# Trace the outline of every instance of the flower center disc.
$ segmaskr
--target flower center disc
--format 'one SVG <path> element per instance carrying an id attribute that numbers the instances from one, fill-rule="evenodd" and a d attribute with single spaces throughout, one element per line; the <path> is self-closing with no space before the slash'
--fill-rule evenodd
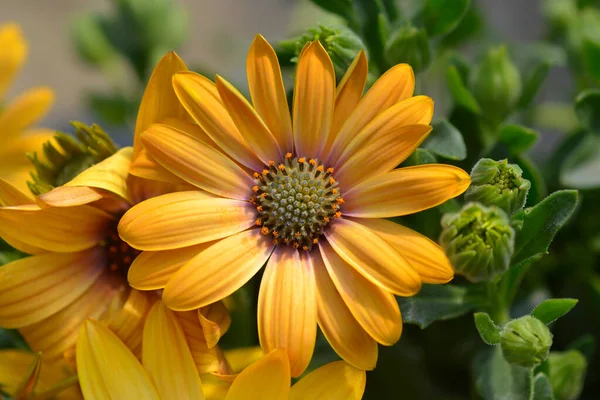
<path id="1" fill-rule="evenodd" d="M 253 188 L 255 195 L 250 199 L 256 205 L 259 216 L 255 224 L 262 226 L 261 232 L 265 235 L 272 234 L 276 245 L 281 243 L 308 250 L 316 243 L 324 228 L 332 218 L 338 218 L 342 215 L 339 209 L 343 201 L 338 188 L 338 184 L 332 176 L 333 168 L 326 168 L 315 159 L 292 158 L 292 154 L 288 153 L 284 162 L 277 165 L 273 162 L 269 162 L 269 166 L 260 173 L 255 172 L 254 177 L 257 184 Z"/>
<path id="2" fill-rule="evenodd" d="M 118 234 L 117 229 L 118 222 L 112 227 L 109 231 L 104 241 L 104 246 L 106 254 L 107 266 L 111 272 L 119 273 L 124 275 L 126 279 L 129 268 L 135 259 L 142 251 L 135 249 L 121 239 Z"/>

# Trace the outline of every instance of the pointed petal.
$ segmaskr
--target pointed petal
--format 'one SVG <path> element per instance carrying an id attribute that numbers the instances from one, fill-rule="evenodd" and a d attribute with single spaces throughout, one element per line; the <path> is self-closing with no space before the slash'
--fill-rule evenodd
<path id="1" fill-rule="evenodd" d="M 356 368 L 343 361 L 337 361 L 325 365 L 313 371 L 292 386 L 290 394 L 289 400 L 319 400 L 323 399 L 334 400 L 358 400 L 362 399 L 366 384 L 366 375 L 365 371 Z"/>
<path id="2" fill-rule="evenodd" d="M 144 328 L 143 339 L 143 352 L 142 356 L 143 366 L 148 372 L 156 387 L 159 394 L 162 398 L 189 399 L 204 399 L 200 379 L 193 359 L 185 339 L 184 333 L 173 311 L 169 310 L 161 301 L 157 301 L 148 314 Z"/>
<path id="3" fill-rule="evenodd" d="M 290 361 L 291 375 L 296 378 L 305 371 L 312 357 L 316 338 L 317 315 L 314 270 L 310 256 L 306 253 L 301 257 L 298 251 L 288 246 L 279 246 L 275 250 L 266 267 L 261 283 L 258 301 L 258 320 L 259 336 L 261 345 L 266 353 L 278 348 L 286 349 Z"/>
<path id="4" fill-rule="evenodd" d="M 251 105 L 236 88 L 224 79 L 217 75 L 216 80 L 216 85 L 220 96 L 227 110 L 240 132 L 256 155 L 267 165 L 269 161 L 277 161 L 283 159 L 278 143 L 267 126 Z"/>
<path id="5" fill-rule="evenodd" d="M 207 345 L 210 348 L 214 347 L 218 342 L 222 335 L 226 333 L 231 324 L 231 317 L 223 302 L 219 301 L 208 305 L 198 310 L 198 317 L 203 330 Z"/>
<path id="6" fill-rule="evenodd" d="M 334 163 L 352 139 L 360 131 L 379 114 L 395 104 L 412 96 L 415 82 L 413 70 L 408 64 L 399 64 L 390 69 L 380 77 L 365 95 L 355 108 L 351 115 L 346 119 L 333 143 L 330 156 L 330 162 Z"/>
<path id="7" fill-rule="evenodd" d="M 156 161 L 172 173 L 193 185 L 218 195 L 242 200 L 250 197 L 250 188 L 256 183 L 241 168 L 230 159 L 209 145 L 168 125 L 153 125 L 141 136 L 144 145 Z"/>
<path id="8" fill-rule="evenodd" d="M 145 251 L 136 258 L 131 265 L 128 272 L 128 281 L 131 286 L 139 290 L 156 290 L 164 288 L 169 280 L 185 263 L 205 249 L 215 243 L 213 242 L 206 242 L 198 245 L 171 250 L 161 251 Z"/>
<path id="9" fill-rule="evenodd" d="M 297 155 L 312 158 L 319 158 L 326 143 L 331 126 L 334 106 L 335 84 L 335 75 L 332 63 L 327 53 L 319 41 L 315 41 L 301 54 L 297 68 L 293 104 L 293 122 L 295 150 Z"/>
<path id="10" fill-rule="evenodd" d="M 63 252 L 71 252 L 83 250 L 94 246 L 105 238 L 108 225 L 112 222 L 112 217 L 102 211 L 90 206 L 81 206 L 65 208 L 59 208 L 53 207 L 41 209 L 33 205 L 0 208 L 0 231 L 12 237 L 16 237 L 27 244 L 50 251 Z"/>
<path id="11" fill-rule="evenodd" d="M 0 116 L 0 130 L 2 133 L 2 138 L 5 143 L 13 140 L 28 127 L 43 118 L 49 110 L 54 101 L 54 92 L 48 88 L 42 87 L 28 90 L 22 94 L 6 106 Z"/>
<path id="12" fill-rule="evenodd" d="M 186 65 L 178 56 L 175 52 L 169 52 L 159 61 L 153 71 L 146 88 L 139 107 L 134 134 L 134 147 L 135 159 L 142 149 L 140 138 L 141 133 L 143 132 L 153 124 L 161 122 L 167 118 L 191 119 L 190 118 L 176 96 L 172 86 L 172 76 L 178 72 L 187 71 Z"/>
<path id="13" fill-rule="evenodd" d="M 205 306 L 226 297 L 238 289 L 256 274 L 269 257 L 273 249 L 271 241 L 266 237 L 262 236 L 259 229 L 251 229 L 231 236 L 220 241 L 202 252 L 192 259 L 177 272 L 168 283 L 163 293 L 163 301 L 171 308 L 175 310 L 188 310 Z"/>
<path id="14" fill-rule="evenodd" d="M 319 257 L 314 257 L 317 298 L 318 323 L 325 337 L 339 356 L 357 368 L 368 370 L 374 369 L 377 361 L 378 351 L 377 343 L 358 323 L 344 302 L 331 279 L 319 253 Z"/>
<path id="15" fill-rule="evenodd" d="M 342 298 L 358 322 L 369 335 L 378 342 L 385 345 L 392 345 L 399 340 L 402 330 L 402 322 L 399 308 L 395 298 L 391 293 L 370 282 L 349 265 L 327 244 L 323 242 L 320 246 L 323 259 L 330 276 Z"/>
<path id="16" fill-rule="evenodd" d="M 290 370 L 287 355 L 284 350 L 278 349 L 270 353 L 241 372 L 233 383 L 227 395 L 226 400 L 268 399 L 269 400 L 287 400 L 290 389 Z"/>
<path id="17" fill-rule="evenodd" d="M 421 283 L 418 274 L 400 253 L 374 233 L 364 226 L 356 222 L 345 219 L 335 220 L 324 233 L 329 243 L 340 257 L 373 283 L 397 295 L 408 296 L 415 294 L 421 289 Z"/>
<path id="18" fill-rule="evenodd" d="M 199 374 L 214 373 L 218 372 L 219 368 L 219 361 L 218 346 L 212 348 L 208 348 L 202 327 L 198 318 L 197 311 L 178 312 L 175 313 L 183 331 L 197 370 Z"/>
<path id="19" fill-rule="evenodd" d="M 21 68 L 26 59 L 28 51 L 27 43 L 23 37 L 20 27 L 16 24 L 6 24 L 0 27 L 0 48 L 2 51 L 0 54 L 0 99 L 2 99 L 7 90 Z"/>
<path id="20" fill-rule="evenodd" d="M 27 194 L 26 194 L 5 180 L 0 177 L 0 207 L 7 207 L 23 205 L 28 204 L 34 204 L 35 200 Z"/>
<path id="21" fill-rule="evenodd" d="M 238 130 L 223 103 L 216 88 L 215 84 L 208 79 L 198 74 L 190 72 L 176 74 L 173 78 L 173 87 L 180 101 L 193 118 L 215 143 L 228 155 L 233 159 L 254 170 L 261 170 L 263 164 L 249 146 Z"/>
<path id="22" fill-rule="evenodd" d="M 103 198 L 102 191 L 85 186 L 80 187 L 74 186 L 61 186 L 37 197 L 36 201 L 40 207 L 71 207 L 89 204 Z"/>
<path id="23" fill-rule="evenodd" d="M 293 152 L 293 140 L 291 119 L 280 67 L 275 51 L 262 35 L 256 35 L 249 51 L 246 66 L 249 88 L 254 107 L 277 141 L 282 153 Z"/>
<path id="24" fill-rule="evenodd" d="M 386 220 L 384 219 L 360 219 L 359 222 L 374 232 L 398 251 L 412 266 L 418 273 L 423 283 L 436 284 L 441 284 L 449 282 L 454 277 L 454 272 L 450 263 L 443 250 L 434 242 L 425 236 L 417 232 L 396 223 Z"/>
<path id="25" fill-rule="evenodd" d="M 88 319 L 81 328 L 77 342 L 77 367 L 80 385 L 85 399 L 154 399 L 159 400 L 159 396 L 148 374 L 130 351 L 113 333 L 98 322 Z"/>
<path id="26" fill-rule="evenodd" d="M 65 307 L 87 290 L 94 282 L 103 270 L 105 263 L 104 251 L 100 248 L 95 248 L 84 252 L 63 254 L 57 253 L 50 253 L 24 258 L 5 265 L 0 269 L 0 325 L 9 328 L 21 327 L 40 321 Z"/>
<path id="27" fill-rule="evenodd" d="M 470 175 L 458 167 L 442 164 L 430 164 L 397 169 L 382 175 L 371 178 L 356 186 L 344 194 L 344 215 L 365 218 L 385 218 L 410 214 L 434 207 L 463 193 L 470 184 Z"/>
<path id="28" fill-rule="evenodd" d="M 190 246 L 226 237 L 253 226 L 256 218 L 256 212 L 251 203 L 242 201 L 209 196 L 199 191 L 188 191 L 167 194 L 149 199 L 133 207 L 124 214 L 119 223 L 118 231 L 122 239 L 137 249 L 154 251 L 161 250 L 168 250 Z"/>

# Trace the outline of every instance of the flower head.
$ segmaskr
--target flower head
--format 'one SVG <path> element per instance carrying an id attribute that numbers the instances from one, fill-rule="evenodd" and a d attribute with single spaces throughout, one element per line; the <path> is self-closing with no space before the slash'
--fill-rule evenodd
<path id="1" fill-rule="evenodd" d="M 501 339 L 500 344 L 504 358 L 510 363 L 525 367 L 532 367 L 541 363 L 548 358 L 550 348 L 552 344 L 552 335 L 547 327 L 543 322 L 532 316 L 527 315 L 525 316 L 508 322 L 501 333 Z"/>
<path id="2" fill-rule="evenodd" d="M 436 164 L 394 169 L 417 148 L 431 130 L 433 102 L 426 96 L 412 97 L 415 78 L 409 65 L 400 64 L 387 71 L 363 97 L 368 61 L 361 50 L 336 88 L 333 64 L 319 40 L 307 44 L 299 57 L 291 116 L 275 51 L 262 36 L 257 36 L 248 53 L 247 70 L 253 106 L 224 78 L 217 76 L 216 83 L 194 72 L 176 72 L 172 78 L 173 86 L 164 86 L 155 101 L 176 97 L 198 125 L 185 129 L 162 124 L 149 125 L 140 138 L 150 159 L 195 189 L 158 196 L 131 208 L 119 222 L 120 238 L 136 248 L 152 254 L 171 253 L 181 255 L 179 267 L 163 285 L 165 305 L 175 310 L 187 310 L 210 304 L 236 291 L 267 263 L 260 289 L 258 315 L 260 344 L 268 352 L 280 347 L 286 349 L 294 378 L 307 368 L 314 348 L 317 322 L 337 353 L 358 369 L 373 369 L 377 356 L 377 343 L 391 345 L 399 339 L 402 329 L 400 311 L 394 295 L 411 296 L 420 290 L 421 282 L 440 283 L 452 280 L 453 271 L 441 249 L 430 240 L 409 229 L 382 219 L 417 212 L 437 205 L 465 191 L 470 182 L 468 174 L 456 167 Z M 133 287 L 144 286 L 146 273 L 153 266 L 136 265 L 138 280 L 130 280 Z M 153 167 L 139 173 L 153 174 Z"/>

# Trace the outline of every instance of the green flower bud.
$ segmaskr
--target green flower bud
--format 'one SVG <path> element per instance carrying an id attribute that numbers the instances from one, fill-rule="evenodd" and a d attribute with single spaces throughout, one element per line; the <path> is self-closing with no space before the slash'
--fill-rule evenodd
<path id="1" fill-rule="evenodd" d="M 490 50 L 482 61 L 476 68 L 472 77 L 472 91 L 485 116 L 494 124 L 498 124 L 504 120 L 514 108 L 521 94 L 521 79 L 520 74 L 508 55 L 506 47 L 503 46 L 499 48 Z"/>
<path id="2" fill-rule="evenodd" d="M 501 334 L 500 346 L 504 357 L 507 362 L 524 367 L 532 367 L 545 361 L 549 354 L 549 350 L 552 344 L 552 336 L 547 326 L 541 321 L 529 315 L 512 320 L 506 324 Z"/>
<path id="3" fill-rule="evenodd" d="M 554 395 L 556 400 L 573 400 L 578 398 L 582 390 L 587 366 L 587 362 L 582 353 L 576 350 L 572 350 L 564 352 L 551 352 L 548 358 L 549 371 L 549 375 Z"/>
<path id="4" fill-rule="evenodd" d="M 311 28 L 301 35 L 284 41 L 280 41 L 279 45 L 286 53 L 293 54 L 291 61 L 296 63 L 303 47 L 308 42 L 319 40 L 329 55 L 333 63 L 336 75 L 340 80 L 361 49 L 365 48 L 363 42 L 356 34 L 349 30 L 343 29 L 332 28 L 321 25 L 317 28 Z"/>
<path id="5" fill-rule="evenodd" d="M 392 64 L 408 63 L 416 73 L 423 71 L 429 66 L 431 59 L 431 51 L 428 36 L 424 28 L 417 28 L 410 25 L 406 25 L 394 31 L 391 35 L 386 44 L 385 51 L 387 61 Z"/>
<path id="6" fill-rule="evenodd" d="M 93 65 L 104 65 L 115 57 L 116 53 L 114 49 L 111 45 L 102 28 L 100 19 L 94 15 L 88 14 L 77 18 L 73 22 L 71 26 L 72 39 L 74 43 L 79 56 L 86 62 Z"/>
<path id="7" fill-rule="evenodd" d="M 507 160 L 496 161 L 485 158 L 478 161 L 470 174 L 472 183 L 465 194 L 465 200 L 470 202 L 475 201 L 487 206 L 494 205 L 502 209 L 510 215 L 515 213 L 524 207 L 531 184 L 529 180 L 522 178 L 522 170 L 517 164 L 508 164 Z"/>
<path id="8" fill-rule="evenodd" d="M 488 208 L 478 203 L 468 203 L 459 212 L 446 214 L 442 219 L 442 232 L 440 236 L 440 244 L 445 251 L 456 273 L 463 275 L 472 282 L 489 281 L 500 275 L 508 269 L 514 249 L 514 243 L 515 233 L 506 214 L 500 209 L 493 206 Z"/>

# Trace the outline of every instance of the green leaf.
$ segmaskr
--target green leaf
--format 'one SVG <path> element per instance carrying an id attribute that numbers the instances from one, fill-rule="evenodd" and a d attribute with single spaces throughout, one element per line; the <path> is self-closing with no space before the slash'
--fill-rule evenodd
<path id="1" fill-rule="evenodd" d="M 500 328 L 496 326 L 488 314 L 484 312 L 479 312 L 474 314 L 474 319 L 476 327 L 482 339 L 486 344 L 491 345 L 496 344 L 500 342 Z"/>
<path id="2" fill-rule="evenodd" d="M 540 135 L 535 131 L 520 125 L 512 124 L 504 125 L 500 128 L 499 135 L 499 141 L 506 145 L 511 154 L 518 154 L 529 150 L 537 141 Z"/>
<path id="3" fill-rule="evenodd" d="M 560 169 L 560 182 L 563 186 L 579 189 L 591 189 L 600 187 L 600 136 L 588 134 L 582 137 L 580 142 L 566 157 Z"/>
<path id="4" fill-rule="evenodd" d="M 600 80 L 600 44 L 594 40 L 588 38 L 584 38 L 583 41 L 582 53 L 586 68 L 588 73 L 596 80 Z"/>
<path id="5" fill-rule="evenodd" d="M 524 79 L 523 88 L 521 95 L 518 101 L 517 108 L 527 108 L 531 104 L 545 80 L 547 76 L 550 69 L 551 64 L 548 62 L 543 62 L 536 66 L 531 75 Z"/>
<path id="6" fill-rule="evenodd" d="M 455 318 L 465 314 L 478 306 L 482 305 L 485 300 L 481 293 L 478 285 L 472 285 L 470 288 L 446 284 L 447 285 L 430 285 L 424 284 L 420 292 L 416 295 L 412 297 L 403 298 L 397 298 L 401 308 L 404 322 L 418 325 L 423 329 L 435 321 Z"/>
<path id="7" fill-rule="evenodd" d="M 470 0 L 427 0 L 422 15 L 423 23 L 430 36 L 437 36 L 446 35 L 456 28 L 469 9 L 470 4 Z"/>
<path id="8" fill-rule="evenodd" d="M 484 25 L 481 13 L 477 7 L 473 6 L 468 8 L 467 12 L 456 27 L 447 35 L 442 38 L 440 45 L 447 48 L 456 47 L 468 40 L 471 39 L 480 34 Z"/>
<path id="9" fill-rule="evenodd" d="M 498 400 L 502 399 L 519 400 L 531 400 L 532 380 L 531 369 L 525 368 L 510 364 L 504 360 L 500 346 L 494 346 L 480 353 L 474 358 L 473 365 L 476 380 L 475 385 L 478 392 L 485 400 Z"/>
<path id="10" fill-rule="evenodd" d="M 437 161 L 435 156 L 429 151 L 424 149 L 417 148 L 401 165 L 402 167 L 411 166 L 425 164 L 435 163 Z"/>
<path id="11" fill-rule="evenodd" d="M 533 395 L 532 400 L 554 400 L 554 396 L 550 380 L 546 374 L 542 373 L 538 373 L 535 377 L 533 385 L 534 386 L 533 391 Z"/>
<path id="12" fill-rule="evenodd" d="M 355 11 L 353 7 L 353 0 L 310 0 L 315 4 L 325 10 L 341 17 L 348 21 L 351 27 L 357 23 L 357 17 Z"/>
<path id="13" fill-rule="evenodd" d="M 541 172 L 532 160 L 525 154 L 521 153 L 522 154 L 514 155 L 511 161 L 519 165 L 523 171 L 522 177 L 530 181 L 531 183 L 531 188 L 528 194 L 526 205 L 533 205 L 538 203 L 545 198 L 547 191 L 546 184 Z"/>
<path id="14" fill-rule="evenodd" d="M 534 207 L 521 211 L 523 214 L 523 227 L 517 234 L 515 241 L 515 250 L 512 261 L 513 265 L 526 260 L 539 254 L 547 254 L 547 250 L 554 237 L 557 232 L 569 219 L 573 213 L 578 203 L 578 192 L 573 190 L 556 191 Z"/>
<path id="15" fill-rule="evenodd" d="M 592 131 L 600 134 L 600 90 L 596 89 L 589 89 L 580 93 L 575 100 L 575 109 L 580 121 L 583 126 Z"/>
<path id="16" fill-rule="evenodd" d="M 383 73 L 386 68 L 384 53 L 384 46 L 387 38 L 384 34 L 387 28 L 386 26 L 388 22 L 384 7 L 381 0 L 353 0 L 354 8 L 356 12 L 360 26 L 360 32 L 368 48 L 369 60 Z"/>
<path id="17" fill-rule="evenodd" d="M 445 119 L 432 124 L 433 129 L 426 140 L 423 142 L 422 147 L 441 157 L 453 160 L 464 160 L 467 155 L 466 145 L 462 136 L 458 129 Z"/>
<path id="18" fill-rule="evenodd" d="M 457 105 L 462 107 L 476 114 L 480 114 L 481 110 L 476 100 L 472 94 L 467 88 L 463 82 L 459 73 L 455 66 L 452 65 L 448 67 L 446 76 L 448 87 Z"/>
<path id="19" fill-rule="evenodd" d="M 121 93 L 108 94 L 98 93 L 90 93 L 88 96 L 89 107 L 101 118 L 106 122 L 113 125 L 122 126 L 127 124 L 132 119 L 133 119 L 137 111 L 137 107 L 132 100 L 128 99 Z"/>
<path id="20" fill-rule="evenodd" d="M 546 324 L 550 324 L 567 313 L 577 304 L 578 300 L 576 299 L 564 298 L 566 299 L 549 299 L 544 301 L 537 306 L 535 308 L 531 313 L 532 316 L 540 320 Z"/>

